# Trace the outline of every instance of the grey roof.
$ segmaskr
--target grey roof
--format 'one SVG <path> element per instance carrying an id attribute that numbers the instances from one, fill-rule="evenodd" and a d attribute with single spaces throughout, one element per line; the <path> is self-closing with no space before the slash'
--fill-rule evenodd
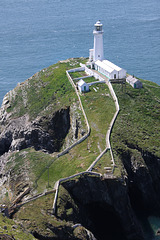
<path id="1" fill-rule="evenodd" d="M 114 69 L 103 62 L 103 61 L 98 60 L 94 63 L 105 70 L 110 73 L 111 73 L 115 70 Z"/>
<path id="2" fill-rule="evenodd" d="M 126 80 L 130 82 L 135 83 L 140 82 L 138 79 L 130 75 L 129 75 Z"/>
<path id="3" fill-rule="evenodd" d="M 81 78 L 79 82 L 78 80 L 78 84 L 77 82 L 78 86 L 83 86 L 84 84 L 87 85 L 89 85 L 82 79 Z"/>

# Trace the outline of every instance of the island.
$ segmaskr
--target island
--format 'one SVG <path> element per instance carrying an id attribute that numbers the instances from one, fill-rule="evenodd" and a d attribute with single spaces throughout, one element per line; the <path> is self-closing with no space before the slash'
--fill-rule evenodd
<path id="1" fill-rule="evenodd" d="M 1 226 L 0 236 L 6 239 L 95 239 L 124 239 L 136 240 L 145 239 L 145 230 L 141 221 L 141 215 L 146 222 L 149 215 L 157 216 L 160 214 L 160 115 L 160 86 L 150 81 L 140 79 L 144 87 L 137 89 L 126 83 L 114 84 L 105 79 L 98 71 L 92 70 L 101 77 L 97 80 L 96 75 L 91 76 L 83 69 L 87 64 L 88 58 L 72 58 L 57 63 L 42 70 L 31 77 L 6 94 L 0 110 L 0 184 L 1 212 L 0 216 Z M 80 91 L 76 83 L 82 79 L 89 85 L 89 91 Z M 72 69 L 79 69 L 77 72 Z"/>

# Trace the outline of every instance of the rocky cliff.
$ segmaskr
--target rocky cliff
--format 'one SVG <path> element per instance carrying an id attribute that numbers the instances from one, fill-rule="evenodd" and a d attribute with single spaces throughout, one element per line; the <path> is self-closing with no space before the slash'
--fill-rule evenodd
<path id="1" fill-rule="evenodd" d="M 9 151 L 19 150 L 30 147 L 34 147 L 36 151 L 37 150 L 45 150 L 50 153 L 57 151 L 59 151 L 63 144 L 65 138 L 69 131 L 70 127 L 70 107 L 68 107 L 55 112 L 54 111 L 53 115 L 47 116 L 42 116 L 37 118 L 33 121 L 29 121 L 29 116 L 27 115 L 14 119 L 8 120 L 6 123 L 3 119 L 3 129 L 0 136 L 0 156 Z M 0 123 L 2 127 L 2 122 L 0 122 Z"/>
<path id="2" fill-rule="evenodd" d="M 115 239 L 117 238 L 125 240 L 126 239 L 143 239 L 143 235 L 142 230 L 131 207 L 130 200 L 127 192 L 128 188 L 124 181 L 116 179 L 101 179 L 97 177 L 89 176 L 85 175 L 77 179 L 68 181 L 63 183 L 59 194 L 60 194 L 58 203 L 57 208 L 57 216 L 68 221 L 72 221 L 75 223 L 80 223 L 87 228 L 91 230 L 95 237 L 100 240 L 105 239 Z"/>
<path id="3" fill-rule="evenodd" d="M 147 239 L 138 215 L 145 215 L 145 220 L 150 215 L 160 215 L 160 150 L 159 146 L 160 132 L 160 96 L 159 87 L 152 83 L 144 81 L 144 88 L 135 90 L 128 86 L 124 95 L 121 90 L 121 86 L 115 86 L 115 90 L 118 97 L 121 110 L 112 131 L 111 142 L 116 165 L 113 178 L 91 176 L 87 174 L 62 183 L 59 189 L 56 216 L 52 216 L 53 193 L 28 203 L 15 211 L 12 217 L 37 239 L 83 239 L 96 240 L 107 239 L 140 240 Z M 70 161 L 75 171 L 82 166 L 82 155 L 76 155 L 79 159 L 78 165 L 73 163 L 75 151 L 63 157 L 61 161 L 55 158 L 55 154 L 74 142 L 86 132 L 85 122 L 73 89 L 67 79 L 65 70 L 79 65 L 79 59 L 71 59 L 54 65 L 39 72 L 23 83 L 19 85 L 12 91 L 5 96 L 0 112 L 0 194 L 1 202 L 10 207 L 16 199 L 27 199 L 31 196 L 47 189 L 52 190 L 58 175 L 66 176 L 65 167 L 68 175 L 71 171 L 68 167 Z M 100 165 L 96 168 L 100 173 L 104 173 L 104 168 L 100 161 Z M 50 170 L 45 166 L 50 166 L 55 163 Z"/>
<path id="4" fill-rule="evenodd" d="M 25 157 L 26 153 L 22 154 L 19 160 L 14 157 L 14 153 L 18 152 L 24 149 L 32 149 L 36 152 L 40 150 L 46 154 L 45 158 L 48 159 L 47 154 L 57 153 L 69 146 L 83 136 L 86 131 L 86 127 L 80 107 L 73 89 L 67 79 L 65 71 L 67 63 L 70 67 L 70 61 L 63 64 L 59 63 L 41 71 L 17 86 L 16 88 L 7 93 L 3 100 L 0 110 L 0 161 L 1 165 L 0 174 L 1 178 L 0 180 L 1 192 L 0 197 L 3 198 L 10 192 L 10 197 L 15 198 L 27 186 L 33 186 L 33 181 L 31 175 L 35 175 L 32 171 L 32 167 L 25 167 L 28 165 L 27 161 L 23 162 L 22 158 Z M 40 168 L 40 173 L 45 167 L 46 163 L 43 163 L 44 167 Z M 57 73 L 61 80 L 57 81 Z M 19 166 L 15 167 L 18 161 Z M 19 185 L 16 191 L 15 186 Z M 41 158 L 39 154 L 38 158 Z"/>

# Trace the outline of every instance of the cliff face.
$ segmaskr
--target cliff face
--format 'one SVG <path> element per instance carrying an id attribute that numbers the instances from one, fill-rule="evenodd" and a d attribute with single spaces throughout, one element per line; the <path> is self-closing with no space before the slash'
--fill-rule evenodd
<path id="1" fill-rule="evenodd" d="M 33 187 L 33 180 L 31 175 L 33 175 L 33 171 L 35 167 L 28 167 L 28 160 L 25 155 L 28 153 L 26 152 L 22 153 L 21 157 L 21 159 L 17 160 L 12 154 L 15 152 L 28 148 L 34 148 L 35 151 L 41 150 L 47 154 L 43 163 L 43 166 L 39 173 L 44 169 L 47 163 L 47 155 L 55 152 L 59 152 L 61 148 L 65 148 L 75 141 L 84 134 L 85 130 L 81 123 L 81 118 L 77 112 L 78 105 L 74 104 L 69 107 L 61 108 L 60 110 L 56 111 L 49 115 L 43 116 L 43 115 L 38 117 L 33 121 L 30 120 L 28 115 L 23 116 L 15 119 L 10 119 L 8 114 L 5 122 L 2 114 L 1 116 L 3 119 L 1 122 L 0 147 L 0 163 L 1 167 L 0 172 L 0 187 L 1 185 L 0 197 L 4 199 L 9 189 L 13 198 L 13 199 L 19 194 L 24 191 L 25 187 Z M 15 167 L 18 163 L 17 161 L 21 164 L 17 167 L 19 168 Z M 38 158 L 43 158 L 40 153 Z M 21 160 L 25 157 L 26 159 L 25 161 Z M 9 161 L 10 167 L 7 164 Z M 16 169 L 16 168 L 18 169 L 18 173 Z"/>
<path id="2" fill-rule="evenodd" d="M 17 85 L 17 87 L 6 94 L 0 109 L 0 167 L 0 199 L 8 198 L 8 191 L 10 194 L 10 199 L 14 199 L 19 193 L 23 191 L 26 186 L 31 187 L 34 185 L 33 181 L 38 178 L 42 171 L 55 155 L 48 155 L 62 150 L 69 146 L 83 136 L 86 130 L 86 128 L 82 113 L 74 91 L 67 79 L 65 71 L 67 63 L 70 67 L 70 61 L 63 64 L 59 63 L 58 66 L 52 66 L 36 74 L 22 83 Z M 25 150 L 26 149 L 34 150 L 38 154 L 35 158 L 33 155 L 30 159 L 36 158 L 39 169 L 38 175 L 34 170 L 35 166 L 34 160 L 30 165 Z M 39 149 L 46 154 L 42 157 L 40 152 L 38 153 Z M 19 151 L 20 157 L 16 158 L 14 154 L 18 153 Z M 20 151 L 24 149 L 22 156 Z M 44 160 L 39 160 L 44 158 Z"/>
<path id="3" fill-rule="evenodd" d="M 64 183 L 59 195 L 59 201 L 57 211 L 58 216 L 75 222 L 80 222 L 91 230 L 98 239 L 104 239 L 108 236 L 112 239 L 137 239 L 146 239 L 140 220 L 141 216 L 149 226 L 148 217 L 151 215 L 160 216 L 160 150 L 159 146 L 160 132 L 160 116 L 159 111 L 160 105 L 159 96 L 159 87 L 155 84 L 147 82 L 146 87 L 144 82 L 144 88 L 138 91 L 128 87 L 125 95 L 119 86 L 114 86 L 119 100 L 121 110 L 113 129 L 111 140 L 114 156 L 117 166 L 121 171 L 123 182 L 119 179 L 94 180 L 94 178 L 84 177 Z M 151 228 L 150 237 L 154 237 L 154 233 Z M 115 233 L 115 228 L 118 234 Z M 118 226 L 121 226 L 119 230 Z"/>
<path id="4" fill-rule="evenodd" d="M 148 216 L 160 216 L 160 170 L 159 159 L 147 152 L 143 152 L 143 157 L 140 164 L 133 156 L 126 152 L 122 157 L 122 161 L 124 165 L 125 180 L 115 179 L 102 179 L 95 177 L 83 176 L 77 179 L 68 181 L 63 183 L 59 192 L 59 196 L 57 208 L 57 216 L 68 221 L 72 221 L 75 223 L 80 223 L 91 231 L 98 240 L 105 239 L 117 239 L 118 237 L 123 240 L 128 239 L 137 240 L 142 239 L 146 239 L 143 230 L 139 221 L 139 217 L 145 219 L 146 223 Z M 153 231 L 150 235 L 154 236 Z"/>
<path id="5" fill-rule="evenodd" d="M 63 183 L 59 194 L 59 198 L 57 208 L 57 215 L 62 219 L 72 221 L 75 223 L 80 222 L 82 225 L 91 230 L 94 235 L 98 240 L 105 239 L 117 239 L 115 238 L 124 239 L 130 239 L 134 240 L 143 239 L 143 234 L 131 206 L 129 196 L 128 198 L 127 188 L 126 184 L 122 181 L 114 179 L 101 179 L 97 177 L 89 176 L 85 175 L 76 180 L 71 180 Z"/>
<path id="6" fill-rule="evenodd" d="M 141 161 L 139 164 L 135 158 L 129 151 L 121 156 L 122 160 L 123 163 L 127 173 L 128 179 L 128 184 L 129 194 L 133 207 L 139 212 L 146 212 L 147 215 L 153 214 L 157 214 L 156 215 L 160 213 L 160 163 L 159 158 L 152 154 L 148 152 L 143 152 L 139 150 L 139 153 L 141 157 Z"/>
<path id="7" fill-rule="evenodd" d="M 7 124 L 3 121 L 3 129 L 0 135 L 0 155 L 4 154 L 5 152 L 19 150 L 30 147 L 34 147 L 36 151 L 37 150 L 45 150 L 50 153 L 57 151 L 59 151 L 67 134 L 68 134 L 70 127 L 70 108 L 69 108 L 59 110 L 59 111 L 53 113 L 53 115 L 48 117 L 43 116 L 38 118 L 33 121 L 29 121 L 29 117 L 26 115 L 22 117 L 14 119 L 8 121 Z"/>
<path id="8" fill-rule="evenodd" d="M 111 142 L 117 168 L 115 168 L 115 177 L 111 179 L 100 178 L 88 175 L 84 175 L 62 183 L 58 194 L 57 217 L 50 214 L 53 202 L 53 196 L 50 196 L 50 203 L 46 196 L 23 206 L 13 217 L 23 224 L 26 229 L 38 239 L 86 239 L 93 240 L 116 239 L 141 240 L 145 239 L 138 217 L 141 213 L 147 215 L 154 214 L 160 215 L 160 158 L 159 139 L 160 135 L 159 109 L 160 105 L 158 88 L 154 87 L 152 82 L 152 88 L 145 87 L 139 90 L 128 89 L 125 95 L 117 86 L 116 93 L 119 98 L 121 110 L 112 131 Z M 79 164 L 73 167 L 74 151 L 69 158 L 65 155 L 56 162 L 54 153 L 70 145 L 85 133 L 85 124 L 75 93 L 67 79 L 65 73 L 66 69 L 75 67 L 78 61 L 68 60 L 43 70 L 32 77 L 12 91 L 5 97 L 0 111 L 0 162 L 1 166 L 0 173 L 0 197 L 5 203 L 12 204 L 17 196 L 32 189 L 33 195 L 43 191 L 48 187 L 53 188 L 55 181 L 63 176 L 70 175 L 70 170 L 66 173 L 64 169 L 68 170 L 69 161 L 71 162 L 70 166 L 76 169 L 81 165 L 82 155 L 78 156 Z M 100 161 L 97 171 L 104 173 L 103 165 Z M 46 168 L 49 164 L 53 164 L 51 168 L 46 173 Z M 34 190 L 33 185 L 39 181 Z M 56 176 L 56 171 L 59 172 L 58 177 Z"/>
<path id="9" fill-rule="evenodd" d="M 69 60 L 65 62 L 53 65 L 35 74 L 24 82 L 17 85 L 17 87 L 8 93 L 4 97 L 2 105 L 0 109 L 0 155 L 10 151 L 20 150 L 29 147 L 33 147 L 37 150 L 44 150 L 50 153 L 60 150 L 64 143 L 69 144 L 82 136 L 84 132 L 85 124 L 81 125 L 82 117 L 83 115 L 79 109 L 79 104 L 77 101 L 76 95 L 66 76 L 66 69 L 73 63 Z M 68 134 L 69 139 L 65 139 Z M 74 59 L 74 64 L 77 63 Z"/>

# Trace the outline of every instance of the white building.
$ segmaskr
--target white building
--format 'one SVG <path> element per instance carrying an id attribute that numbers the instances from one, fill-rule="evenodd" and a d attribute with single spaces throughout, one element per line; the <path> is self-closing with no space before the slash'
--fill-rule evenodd
<path id="1" fill-rule="evenodd" d="M 85 81 L 81 79 L 82 80 L 78 81 L 77 86 L 78 84 L 78 88 L 81 93 L 84 92 L 88 92 L 89 90 L 89 86 Z"/>
<path id="2" fill-rule="evenodd" d="M 107 77 L 107 78 L 112 79 L 118 79 L 125 78 L 126 76 L 126 70 L 123 69 L 117 66 L 111 62 L 107 60 L 104 60 L 102 61 L 99 60 L 95 62 L 95 70 L 99 71 L 101 73 Z"/>
<path id="3" fill-rule="evenodd" d="M 94 24 L 95 28 L 93 32 L 94 38 L 94 48 L 89 50 L 89 62 L 88 64 L 93 68 L 101 73 L 110 79 L 118 79 L 125 78 L 126 76 L 126 70 L 123 69 L 117 66 L 111 62 L 107 60 L 104 59 L 103 46 L 103 31 L 102 26 L 103 26 L 100 21 L 97 21 L 95 25 Z"/>
<path id="4" fill-rule="evenodd" d="M 137 79 L 134 77 L 130 75 L 126 78 L 126 81 L 134 88 L 142 88 L 143 86 L 142 82 Z"/>
<path id="5" fill-rule="evenodd" d="M 104 59 L 103 46 L 103 33 L 102 26 L 103 26 L 101 22 L 99 21 L 97 21 L 95 25 L 94 24 L 95 28 L 93 31 L 94 39 L 94 48 L 89 50 L 89 56 L 90 62 L 93 61 L 102 60 Z"/>

